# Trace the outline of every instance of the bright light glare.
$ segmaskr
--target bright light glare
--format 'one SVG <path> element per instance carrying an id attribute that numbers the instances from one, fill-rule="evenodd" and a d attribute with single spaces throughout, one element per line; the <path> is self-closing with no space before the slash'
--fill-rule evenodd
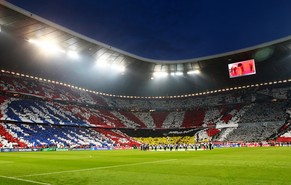
<path id="1" fill-rule="evenodd" d="M 79 56 L 77 52 L 73 51 L 68 51 L 67 53 L 67 57 L 68 56 L 73 59 L 79 59 L 80 56 Z"/>
<path id="2" fill-rule="evenodd" d="M 37 46 L 41 49 L 47 53 L 65 53 L 65 51 L 57 45 L 55 43 L 48 41 L 42 41 L 31 39 L 29 39 L 28 42 L 33 44 Z"/>
<path id="3" fill-rule="evenodd" d="M 155 72 L 154 71 L 153 76 L 158 78 L 159 77 L 167 77 L 168 75 L 168 73 L 164 72 Z"/>
<path id="4" fill-rule="evenodd" d="M 108 64 L 106 60 L 98 60 L 97 63 L 97 67 L 102 68 L 104 68 L 108 66 Z"/>
<path id="5" fill-rule="evenodd" d="M 125 67 L 121 65 L 112 64 L 111 67 L 113 70 L 118 71 L 122 73 L 125 72 Z"/>
<path id="6" fill-rule="evenodd" d="M 123 73 L 124 71 L 125 73 L 126 68 L 123 66 L 119 66 L 118 70 Z"/>
<path id="7" fill-rule="evenodd" d="M 108 64 L 107 60 L 104 60 L 100 59 L 102 60 L 99 59 L 96 64 L 96 65 L 98 68 L 102 68 L 103 69 L 108 68 L 109 71 L 110 69 L 114 71 L 120 72 L 120 73 L 124 74 L 124 73 L 126 70 L 125 66 L 118 64 Z"/>
<path id="8" fill-rule="evenodd" d="M 183 72 L 171 72 L 171 76 L 182 76 L 183 74 Z"/>
<path id="9" fill-rule="evenodd" d="M 178 76 L 182 76 L 183 74 L 183 72 L 176 72 L 175 75 Z"/>
<path id="10" fill-rule="evenodd" d="M 188 71 L 187 74 L 200 74 L 200 70 L 191 70 L 193 71 Z"/>

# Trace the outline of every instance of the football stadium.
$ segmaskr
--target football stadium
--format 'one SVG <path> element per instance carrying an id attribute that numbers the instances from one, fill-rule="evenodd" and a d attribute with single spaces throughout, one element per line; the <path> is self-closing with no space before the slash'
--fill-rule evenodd
<path id="1" fill-rule="evenodd" d="M 131 40 L 135 40 L 133 35 L 119 41 L 112 34 L 112 40 L 100 39 L 101 32 L 95 36 L 90 35 L 90 31 L 95 31 L 93 23 L 104 25 L 100 30 L 105 29 L 107 22 L 92 18 L 93 15 L 108 15 L 111 21 L 117 19 L 118 15 L 110 16 L 103 10 L 93 6 L 93 1 L 67 1 L 68 8 L 63 7 L 63 2 L 53 1 L 47 4 L 43 1 L 31 3 L 14 0 L 0 1 L 0 185 L 121 185 L 128 184 L 151 185 L 212 184 L 231 185 L 254 184 L 291 185 L 291 30 L 283 27 L 279 28 L 277 22 L 272 24 L 274 28 L 286 31 L 280 35 L 239 47 L 227 48 L 227 40 L 218 40 L 221 47 L 208 53 L 203 53 L 203 42 L 199 43 L 201 50 L 185 52 L 180 47 L 176 51 L 160 38 L 157 43 L 129 49 Z M 138 9 L 132 10 L 140 5 L 149 9 L 143 12 L 141 16 L 148 16 L 167 3 L 179 10 L 177 2 L 154 2 L 156 9 L 144 1 L 134 2 L 119 9 L 115 8 L 126 2 L 110 2 L 111 11 L 125 10 L 128 5 L 138 18 Z M 97 14 L 84 10 L 86 3 L 96 10 Z M 142 30 L 143 37 L 147 37 L 145 29 L 131 26 L 133 30 Z M 168 21 L 174 17 L 170 11 L 165 13 Z M 77 11 L 83 12 L 82 19 L 78 19 Z M 171 52 L 158 52 L 159 47 Z M 282 5 L 281 13 L 289 7 Z M 123 31 L 112 29 L 117 35 Z M 56 17 L 46 17 L 46 12 Z M 68 23 L 74 23 L 77 27 L 71 27 Z M 279 5 L 270 8 L 276 11 Z M 103 8 L 110 3 L 103 2 Z M 132 20 L 132 14 L 125 14 Z M 139 22 L 149 23 L 137 18 Z M 151 33 L 150 39 L 156 39 Z M 205 40 L 205 49 L 209 48 Z M 129 24 L 125 21 L 118 24 Z M 256 38 L 261 34 L 257 31 Z M 287 13 L 283 15 L 288 19 Z M 231 32 L 226 33 L 231 37 Z"/>

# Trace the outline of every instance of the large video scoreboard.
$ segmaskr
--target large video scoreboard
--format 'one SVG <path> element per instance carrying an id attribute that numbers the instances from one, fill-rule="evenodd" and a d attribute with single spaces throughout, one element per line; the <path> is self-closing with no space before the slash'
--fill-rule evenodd
<path id="1" fill-rule="evenodd" d="M 231 78 L 239 77 L 243 76 L 256 74 L 255 62 L 254 59 L 249 59 L 251 60 L 242 61 L 234 63 L 228 64 L 229 76 Z"/>

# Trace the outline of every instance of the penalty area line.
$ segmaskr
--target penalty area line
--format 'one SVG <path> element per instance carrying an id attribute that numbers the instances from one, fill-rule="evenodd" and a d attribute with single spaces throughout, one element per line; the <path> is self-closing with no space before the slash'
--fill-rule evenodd
<path id="1" fill-rule="evenodd" d="M 0 175 L 0 178 L 12 179 L 13 180 L 27 182 L 34 184 L 49 185 L 50 185 L 52 184 L 40 182 L 31 180 L 24 179 L 16 177 L 12 177 Z"/>
<path id="2" fill-rule="evenodd" d="M 163 163 L 162 162 L 174 161 L 178 159 L 170 159 L 168 160 L 151 161 L 149 162 L 134 163 L 126 164 L 116 165 L 108 166 L 104 166 L 92 168 L 81 169 L 75 170 L 71 170 L 55 172 L 45 173 L 33 174 L 29 175 L 17 176 L 20 177 L 26 177 L 41 176 L 50 175 L 66 173 L 80 172 L 96 170 L 105 169 L 115 168 L 119 167 L 134 166 L 145 164 Z"/>

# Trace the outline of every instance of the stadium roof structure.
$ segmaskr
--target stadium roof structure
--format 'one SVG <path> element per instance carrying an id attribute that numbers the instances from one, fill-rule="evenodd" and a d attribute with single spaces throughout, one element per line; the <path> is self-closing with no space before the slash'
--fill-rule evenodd
<path id="1" fill-rule="evenodd" d="M 0 26 L 1 30 L 0 37 L 1 41 L 0 48 L 0 53 L 2 57 L 1 68 L 13 70 L 51 79 L 72 83 L 86 88 L 115 94 L 134 95 L 173 95 L 191 93 L 204 90 L 241 85 L 252 82 L 261 82 L 289 78 L 288 67 L 288 58 L 290 54 L 291 43 L 290 36 L 277 40 L 237 51 L 199 58 L 184 60 L 167 61 L 150 59 L 138 56 L 95 40 L 38 16 L 16 6 L 6 1 L 0 0 Z M 233 79 L 229 79 L 227 64 L 244 60 L 252 59 L 253 57 L 257 63 L 257 75 L 241 78 Z M 56 50 L 69 56 L 81 57 L 80 61 L 73 62 L 69 59 L 60 54 L 56 57 L 49 58 L 48 56 L 40 55 L 31 45 L 37 45 L 46 44 L 46 51 Z M 95 70 L 96 64 L 103 64 L 107 66 L 122 66 L 123 69 L 116 74 L 103 68 Z M 163 79 L 153 79 L 157 73 L 172 74 L 169 78 Z M 201 73 L 195 76 L 186 73 L 197 70 Z"/>

